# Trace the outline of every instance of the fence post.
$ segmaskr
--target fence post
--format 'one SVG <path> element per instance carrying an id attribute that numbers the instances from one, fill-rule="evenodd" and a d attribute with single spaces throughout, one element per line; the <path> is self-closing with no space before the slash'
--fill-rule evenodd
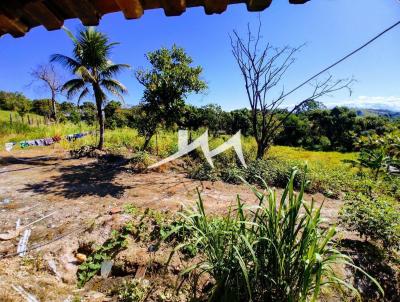
<path id="1" fill-rule="evenodd" d="M 12 114 L 10 112 L 10 125 L 12 126 L 13 121 L 12 118 Z"/>

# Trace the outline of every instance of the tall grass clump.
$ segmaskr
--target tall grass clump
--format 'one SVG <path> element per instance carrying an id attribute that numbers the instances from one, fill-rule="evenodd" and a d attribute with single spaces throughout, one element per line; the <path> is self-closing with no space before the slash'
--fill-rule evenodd
<path id="1" fill-rule="evenodd" d="M 335 227 L 321 228 L 321 206 L 317 207 L 314 201 L 306 203 L 303 199 L 306 182 L 303 178 L 299 193 L 295 195 L 294 188 L 297 171 L 293 171 L 282 195 L 279 199 L 276 192 L 269 189 L 262 192 L 252 188 L 259 204 L 247 207 L 238 196 L 236 209 L 231 208 L 226 216 L 214 218 L 207 215 L 200 194 L 196 209 L 187 211 L 183 216 L 192 239 L 182 245 L 195 243 L 201 252 L 200 261 L 185 270 L 184 273 L 206 273 L 211 277 L 213 286 L 209 294 L 209 301 L 317 301 L 324 287 L 345 287 L 358 294 L 355 288 L 336 274 L 334 267 L 339 265 L 355 267 L 350 258 L 337 250 L 333 241 L 336 231 Z"/>

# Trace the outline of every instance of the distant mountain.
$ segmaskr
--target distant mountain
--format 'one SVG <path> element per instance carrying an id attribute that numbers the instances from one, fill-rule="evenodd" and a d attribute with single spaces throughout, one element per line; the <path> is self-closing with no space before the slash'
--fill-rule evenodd
<path id="1" fill-rule="evenodd" d="M 400 112 L 396 111 L 392 111 L 387 109 L 379 109 L 359 108 L 352 108 L 356 113 L 359 116 L 381 116 L 391 118 L 400 118 Z"/>

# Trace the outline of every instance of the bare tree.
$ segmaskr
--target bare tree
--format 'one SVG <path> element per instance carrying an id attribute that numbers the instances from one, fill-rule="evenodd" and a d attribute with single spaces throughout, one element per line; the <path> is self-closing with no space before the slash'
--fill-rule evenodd
<path id="1" fill-rule="evenodd" d="M 354 79 L 343 79 L 335 80 L 329 75 L 323 80 L 317 80 L 311 84 L 313 88 L 308 97 L 298 103 L 282 117 L 277 116 L 282 114 L 282 110 L 279 110 L 282 104 L 290 93 L 286 93 L 281 83 L 287 71 L 296 60 L 294 56 L 298 53 L 302 46 L 294 48 L 287 46 L 280 48 L 274 47 L 268 43 L 262 46 L 261 26 L 262 27 L 260 20 L 257 32 L 253 35 L 249 24 L 247 30 L 247 35 L 244 39 L 234 30 L 231 39 L 232 52 L 239 67 L 245 83 L 245 87 L 247 95 L 251 108 L 253 133 L 257 143 L 257 159 L 262 158 L 271 145 L 281 126 L 290 115 L 306 103 L 339 90 L 348 89 L 351 93 L 350 86 Z"/>
<path id="2" fill-rule="evenodd" d="M 42 88 L 50 91 L 51 95 L 51 118 L 57 121 L 57 106 L 56 99 L 57 95 L 61 93 L 62 89 L 62 80 L 58 73 L 57 73 L 53 64 L 49 63 L 49 64 L 40 65 L 31 71 L 31 75 L 34 80 L 34 82 L 38 81 L 42 83 Z"/>

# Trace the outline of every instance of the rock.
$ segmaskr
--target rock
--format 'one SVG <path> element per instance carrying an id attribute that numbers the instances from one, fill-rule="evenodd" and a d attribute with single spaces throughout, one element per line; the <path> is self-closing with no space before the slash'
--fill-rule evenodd
<path id="1" fill-rule="evenodd" d="M 75 257 L 79 263 L 82 263 L 86 261 L 87 257 L 86 255 L 81 253 L 77 253 L 76 255 L 75 253 Z"/>
<path id="2" fill-rule="evenodd" d="M 131 216 L 128 214 L 117 214 L 112 216 L 113 219 L 112 220 L 107 223 L 109 223 L 112 230 L 119 230 L 123 227 L 130 221 L 131 221 Z"/>
<path id="3" fill-rule="evenodd" d="M 62 250 L 61 255 L 57 260 L 59 261 L 61 267 L 59 273 L 60 271 L 62 281 L 68 284 L 74 284 L 76 281 L 76 275 L 78 267 L 77 266 L 77 261 L 72 252 L 74 247 L 70 247 L 66 248 L 63 248 L 63 252 Z"/>
<path id="4" fill-rule="evenodd" d="M 122 212 L 123 210 L 121 208 L 117 207 L 113 208 L 112 208 L 109 213 L 110 215 L 114 215 Z"/>
<path id="5" fill-rule="evenodd" d="M 99 292 L 91 291 L 84 296 L 83 301 L 88 302 L 99 302 L 110 301 L 110 299 L 105 296 L 105 294 Z"/>
<path id="6" fill-rule="evenodd" d="M 6 241 L 8 242 L 4 242 L 0 243 L 0 254 L 8 254 L 14 252 L 15 252 L 15 245 L 10 241 Z"/>
<path id="7" fill-rule="evenodd" d="M 4 233 L 0 234 L 0 240 L 4 241 L 13 239 L 17 237 L 18 235 L 19 237 L 20 230 L 11 230 L 7 231 L 7 233 Z"/>

